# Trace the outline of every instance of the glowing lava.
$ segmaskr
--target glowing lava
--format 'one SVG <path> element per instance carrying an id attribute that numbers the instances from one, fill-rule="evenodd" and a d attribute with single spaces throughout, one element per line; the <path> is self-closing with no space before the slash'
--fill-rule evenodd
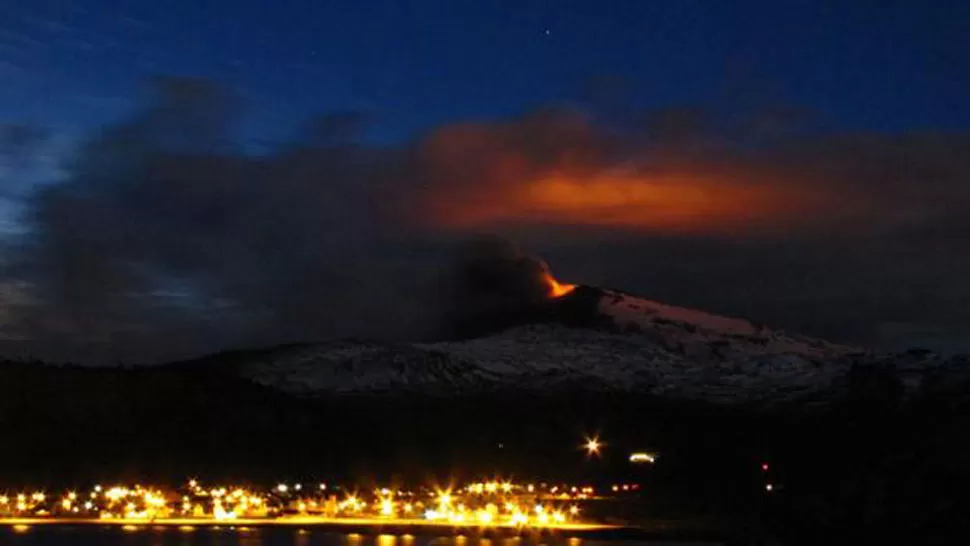
<path id="1" fill-rule="evenodd" d="M 543 282 L 548 286 L 548 293 L 551 298 L 557 298 L 562 297 L 572 292 L 577 286 L 573 284 L 567 284 L 558 282 L 549 272 L 543 272 Z"/>

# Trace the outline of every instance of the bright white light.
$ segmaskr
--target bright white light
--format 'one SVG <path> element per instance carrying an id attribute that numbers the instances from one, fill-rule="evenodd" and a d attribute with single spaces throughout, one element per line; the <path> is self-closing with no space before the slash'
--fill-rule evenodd
<path id="1" fill-rule="evenodd" d="M 629 461 L 632 463 L 654 463 L 658 457 L 655 454 L 644 452 L 634 452 L 629 457 Z"/>

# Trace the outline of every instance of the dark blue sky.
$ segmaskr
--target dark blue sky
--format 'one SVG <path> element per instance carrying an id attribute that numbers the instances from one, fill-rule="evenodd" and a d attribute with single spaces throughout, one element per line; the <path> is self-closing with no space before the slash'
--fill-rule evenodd
<path id="1" fill-rule="evenodd" d="M 780 102 L 809 109 L 831 125 L 855 129 L 964 128 L 970 126 L 970 111 L 963 102 L 970 92 L 965 32 L 970 11 L 965 2 L 834 1 L 708 2 L 686 0 L 662 1 L 477 1 L 380 0 L 357 2 L 232 0 L 112 1 L 34 0 L 30 2 L 4 2 L 0 9 L 0 120 L 41 124 L 61 131 L 94 125 L 122 115 L 135 104 L 147 76 L 162 74 L 203 76 L 230 85 L 248 99 L 248 137 L 273 139 L 288 132 L 305 116 L 327 110 L 360 109 L 377 115 L 380 136 L 395 138 L 450 120 L 508 115 L 545 103 L 579 99 L 591 77 L 625 80 L 625 100 L 641 105 L 698 104 L 729 108 L 747 102 Z"/>

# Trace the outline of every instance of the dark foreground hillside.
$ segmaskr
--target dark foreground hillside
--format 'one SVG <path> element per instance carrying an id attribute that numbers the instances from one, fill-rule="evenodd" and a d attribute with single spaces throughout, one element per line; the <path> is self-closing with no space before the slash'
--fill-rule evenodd
<path id="1" fill-rule="evenodd" d="M 624 481 L 642 484 L 635 509 L 624 515 L 639 521 L 698 519 L 730 522 L 733 529 L 762 530 L 779 537 L 810 543 L 836 537 L 863 540 L 913 538 L 925 543 L 964 531 L 970 468 L 970 408 L 960 391 L 936 392 L 931 382 L 914 398 L 903 401 L 899 384 L 890 373 L 859 370 L 853 374 L 847 399 L 824 409 L 787 408 L 770 410 L 668 401 L 636 395 L 561 392 L 553 397 L 511 393 L 455 397 L 384 394 L 298 398 L 254 384 L 215 365 L 196 368 L 98 369 L 48 366 L 37 363 L 6 363 L 0 367 L 0 490 L 39 484 L 53 488 L 96 481 L 129 480 L 180 481 L 191 474 L 208 480 L 235 479 L 271 482 L 278 479 L 375 480 L 423 481 L 488 473 L 537 479 L 580 478 L 603 486 Z M 587 459 L 579 447 L 585 435 L 596 431 L 607 444 L 601 459 Z M 635 468 L 625 459 L 631 450 L 650 449 L 662 454 L 656 465 Z"/>

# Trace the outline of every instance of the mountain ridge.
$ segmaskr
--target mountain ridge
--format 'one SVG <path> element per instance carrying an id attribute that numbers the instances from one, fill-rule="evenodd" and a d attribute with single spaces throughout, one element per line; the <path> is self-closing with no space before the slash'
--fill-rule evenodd
<path id="1" fill-rule="evenodd" d="M 288 396 L 308 397 L 358 395 L 428 395 L 439 397 L 525 393 L 536 395 L 575 392 L 640 394 L 661 399 L 735 404 L 810 406 L 829 403 L 843 397 L 855 371 L 868 370 L 892 375 L 906 398 L 914 394 L 929 380 L 933 388 L 959 392 L 959 385 L 970 385 L 970 358 L 923 351 L 883 352 L 777 330 L 745 320 L 667 304 L 615 290 L 578 286 L 560 297 L 548 298 L 465 323 L 479 329 L 477 334 L 434 341 L 413 342 L 350 338 L 227 351 L 145 368 L 215 381 L 241 381 Z"/>
<path id="2" fill-rule="evenodd" d="M 496 317 L 487 317 L 488 334 L 431 342 L 390 342 L 354 339 L 288 345 L 214 357 L 226 361 L 233 372 L 260 385 L 298 396 L 399 393 L 451 396 L 475 393 L 566 391 L 620 392 L 722 403 L 749 403 L 768 404 L 812 402 L 840 396 L 854 367 L 871 367 L 894 370 L 906 393 L 917 392 L 928 374 L 955 376 L 966 359 L 927 352 L 884 353 L 772 329 L 744 320 L 661 303 L 613 290 L 580 286 L 565 296 L 538 302 L 511 315 L 506 328 L 495 329 Z M 179 364 L 183 366 L 200 365 L 205 358 Z"/>

